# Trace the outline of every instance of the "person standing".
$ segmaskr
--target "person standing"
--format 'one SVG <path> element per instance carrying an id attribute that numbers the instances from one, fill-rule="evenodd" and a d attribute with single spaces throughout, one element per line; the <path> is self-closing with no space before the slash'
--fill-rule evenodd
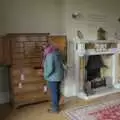
<path id="1" fill-rule="evenodd" d="M 60 97 L 61 91 L 60 93 L 61 82 L 64 78 L 64 69 L 63 64 L 62 55 L 61 55 L 59 50 L 53 46 L 48 44 L 48 45 L 45 46 L 44 57 L 44 79 L 47 80 L 48 84 L 48 88 L 50 91 L 51 100 L 52 104 L 52 108 L 48 110 L 50 111 L 48 112 L 59 112 L 59 107 Z"/>

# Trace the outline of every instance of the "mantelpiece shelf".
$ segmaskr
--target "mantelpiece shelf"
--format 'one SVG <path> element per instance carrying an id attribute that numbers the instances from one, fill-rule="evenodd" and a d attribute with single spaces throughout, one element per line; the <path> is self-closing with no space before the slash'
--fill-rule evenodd
<path id="1" fill-rule="evenodd" d="M 76 43 L 120 43 L 120 40 L 75 40 Z"/>
<path id="2" fill-rule="evenodd" d="M 79 56 L 83 56 L 96 55 L 111 55 L 116 53 L 114 52 L 87 52 L 85 53 L 79 53 L 78 52 Z"/>

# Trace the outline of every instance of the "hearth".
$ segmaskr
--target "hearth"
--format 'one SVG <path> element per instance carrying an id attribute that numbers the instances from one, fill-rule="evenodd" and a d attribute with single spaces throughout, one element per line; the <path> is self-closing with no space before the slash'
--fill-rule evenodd
<path id="1" fill-rule="evenodd" d="M 100 87 L 104 87 L 102 86 L 106 87 L 106 79 L 104 78 L 97 78 L 91 81 L 91 89 L 95 89 Z"/>

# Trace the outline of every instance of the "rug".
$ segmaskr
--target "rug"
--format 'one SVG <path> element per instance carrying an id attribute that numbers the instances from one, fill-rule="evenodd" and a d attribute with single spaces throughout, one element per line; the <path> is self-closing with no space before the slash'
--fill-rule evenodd
<path id="1" fill-rule="evenodd" d="M 120 120 L 120 100 L 118 99 L 116 100 L 111 101 L 104 103 L 102 103 L 94 105 L 89 105 L 84 107 L 80 107 L 74 108 L 64 111 L 65 115 L 67 116 L 68 120 Z"/>

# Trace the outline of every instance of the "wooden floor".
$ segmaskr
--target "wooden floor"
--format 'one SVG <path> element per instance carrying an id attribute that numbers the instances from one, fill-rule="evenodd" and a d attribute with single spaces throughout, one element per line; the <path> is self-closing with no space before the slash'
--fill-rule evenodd
<path id="1" fill-rule="evenodd" d="M 7 116 L 9 116 L 12 110 L 12 106 L 11 108 L 10 104 L 0 104 L 0 120 L 4 120 Z"/>
<path id="2" fill-rule="evenodd" d="M 43 104 L 38 104 L 27 106 L 24 107 L 16 110 L 13 110 L 11 114 L 9 116 L 8 115 L 6 120 L 66 120 L 65 115 L 64 117 L 63 112 L 61 112 L 58 114 L 51 114 L 47 112 L 47 110 L 49 107 L 50 103 L 41 103 Z M 120 94 L 113 94 L 115 95 L 104 96 L 106 97 L 101 97 L 101 98 L 89 101 L 85 101 L 78 98 L 74 97 L 67 99 L 66 103 L 65 104 L 63 108 L 62 106 L 62 111 L 64 111 L 64 110 L 78 106 L 83 106 L 91 104 L 99 104 L 97 103 L 108 101 L 108 100 L 120 98 L 120 96 L 119 98 Z M 5 119 L 1 119 L 0 117 L 0 120 L 4 120 Z"/>

